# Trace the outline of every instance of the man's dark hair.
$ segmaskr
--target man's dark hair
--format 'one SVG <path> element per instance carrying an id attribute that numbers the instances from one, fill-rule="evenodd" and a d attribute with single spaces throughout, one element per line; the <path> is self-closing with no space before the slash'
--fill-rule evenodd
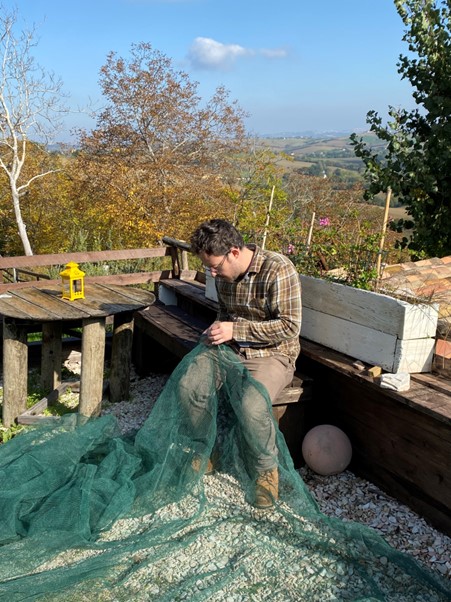
<path id="1" fill-rule="evenodd" d="M 233 247 L 243 248 L 244 244 L 243 237 L 232 224 L 225 220 L 221 219 L 212 219 L 201 224 L 194 232 L 191 238 L 191 249 L 193 253 L 198 254 L 202 251 L 208 255 L 218 256 L 227 254 Z"/>

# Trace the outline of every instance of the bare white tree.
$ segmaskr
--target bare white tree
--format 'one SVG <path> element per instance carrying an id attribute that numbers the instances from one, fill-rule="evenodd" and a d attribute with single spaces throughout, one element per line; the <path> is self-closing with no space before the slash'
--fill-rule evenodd
<path id="1" fill-rule="evenodd" d="M 18 27 L 18 17 L 16 11 L 8 13 L 0 4 L 0 166 L 7 174 L 18 232 L 26 255 L 33 255 L 21 209 L 21 199 L 33 181 L 54 172 L 54 169 L 40 170 L 27 178 L 23 178 L 23 168 L 27 158 L 28 144 L 32 141 L 47 145 L 60 130 L 62 114 L 68 111 L 65 106 L 61 80 L 39 66 L 33 56 L 33 50 L 37 45 L 34 28 L 29 31 L 20 31 L 16 34 Z"/>

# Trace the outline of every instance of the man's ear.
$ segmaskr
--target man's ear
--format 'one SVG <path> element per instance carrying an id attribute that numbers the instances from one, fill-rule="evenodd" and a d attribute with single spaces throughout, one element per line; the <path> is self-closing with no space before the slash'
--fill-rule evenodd
<path id="1" fill-rule="evenodd" d="M 241 253 L 241 250 L 237 247 L 232 247 L 229 253 L 233 255 L 236 260 L 240 255 Z"/>

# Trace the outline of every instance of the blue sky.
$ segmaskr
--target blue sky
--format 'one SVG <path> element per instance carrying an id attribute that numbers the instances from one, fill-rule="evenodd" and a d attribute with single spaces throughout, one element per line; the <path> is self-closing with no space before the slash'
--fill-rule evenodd
<path id="1" fill-rule="evenodd" d="M 39 41 L 34 55 L 41 66 L 61 77 L 72 107 L 85 106 L 90 100 L 100 107 L 103 101 L 98 83 L 100 69 L 111 50 L 126 59 L 133 43 L 147 42 L 171 59 L 175 69 L 186 71 L 192 80 L 199 82 L 199 93 L 208 99 L 219 85 L 223 85 L 250 115 L 246 122 L 249 132 L 256 135 L 306 131 L 352 131 L 365 129 L 365 113 L 374 108 L 385 118 L 388 105 L 410 108 L 413 104 L 410 83 L 400 80 L 396 65 L 400 54 L 408 51 L 402 39 L 404 26 L 391 0 L 203 0 L 0 0 L 6 10 L 17 7 L 22 28 L 37 27 Z M 65 126 L 93 127 L 95 122 L 82 115 L 72 115 Z"/>

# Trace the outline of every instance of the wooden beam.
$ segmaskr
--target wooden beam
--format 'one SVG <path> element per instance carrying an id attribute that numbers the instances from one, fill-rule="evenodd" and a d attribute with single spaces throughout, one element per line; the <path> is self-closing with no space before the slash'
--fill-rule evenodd
<path id="1" fill-rule="evenodd" d="M 170 272 L 166 270 L 164 271 L 142 272 L 136 273 L 122 274 L 103 276 L 88 276 L 84 279 L 86 284 L 111 284 L 121 286 L 155 283 L 159 282 L 160 278 L 169 278 Z M 37 280 L 15 283 L 8 283 L 0 284 L 0 294 L 8 291 L 31 287 L 44 289 L 52 286 L 59 285 L 62 281 L 54 279 L 54 280 Z"/>
<path id="2" fill-rule="evenodd" d="M 47 254 L 27 256 L 0 257 L 0 270 L 11 268 L 25 268 L 41 266 L 62 265 L 72 261 L 79 263 L 92 263 L 104 261 L 111 261 L 162 257 L 170 255 L 171 251 L 169 247 L 160 247 L 156 248 L 130 249 L 87 252 L 64 253 L 58 254 Z"/>
<path id="3" fill-rule="evenodd" d="M 30 408 L 17 417 L 17 422 L 20 424 L 28 425 L 50 419 L 58 420 L 60 416 L 43 416 L 42 414 L 50 405 L 54 404 L 65 391 L 69 388 L 76 390 L 80 385 L 80 381 L 73 381 L 69 382 L 66 382 L 59 385 L 45 397 L 39 401 Z"/>

